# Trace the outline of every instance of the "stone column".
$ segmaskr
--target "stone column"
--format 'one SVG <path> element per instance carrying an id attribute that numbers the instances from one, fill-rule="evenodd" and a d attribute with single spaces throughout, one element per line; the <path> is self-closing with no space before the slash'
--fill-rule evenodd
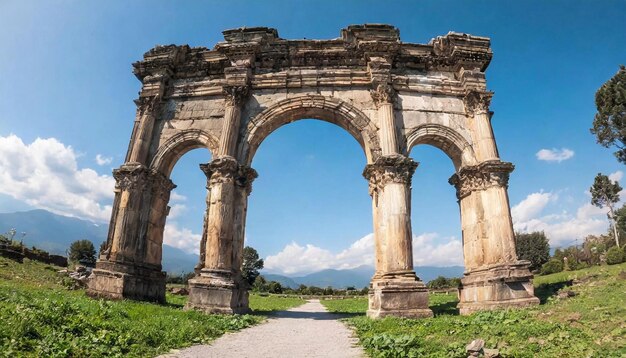
<path id="1" fill-rule="evenodd" d="M 88 295 L 117 299 L 125 298 L 164 302 L 165 298 L 165 274 L 161 268 L 162 227 L 164 226 L 170 191 L 176 186 L 163 174 L 136 163 L 126 163 L 113 172 L 116 182 L 114 203 L 111 224 L 106 245 L 97 262 L 87 291 Z"/>
<path id="2" fill-rule="evenodd" d="M 195 278 L 189 281 L 190 295 L 187 308 L 199 309 L 207 312 L 226 313 L 241 313 L 248 312 L 247 287 L 241 279 L 239 246 L 243 245 L 242 229 L 247 201 L 241 199 L 241 186 L 247 186 L 249 173 L 234 159 L 239 131 L 241 107 L 248 93 L 248 86 L 228 86 L 224 88 L 226 107 L 224 121 L 217 158 L 207 164 L 201 165 L 201 169 L 206 173 L 208 186 L 207 209 L 205 217 L 205 230 L 203 234 L 203 246 L 201 250 L 201 266 Z"/>
<path id="3" fill-rule="evenodd" d="M 469 90 L 464 97 L 464 103 L 470 131 L 472 138 L 474 151 L 479 162 L 494 160 L 499 160 L 499 157 L 491 125 L 491 114 L 488 110 L 493 93 L 485 91 Z"/>
<path id="4" fill-rule="evenodd" d="M 382 83 L 377 85 L 375 90 L 371 90 L 371 95 L 378 109 L 377 116 L 378 114 L 379 133 L 382 155 L 386 156 L 394 154 L 398 154 L 397 134 L 394 117 L 393 98 L 395 94 L 392 86 L 386 83 Z"/>
<path id="5" fill-rule="evenodd" d="M 387 156 L 382 156 L 374 163 L 366 166 L 363 175 L 369 181 L 370 193 L 373 197 L 374 221 L 374 231 L 376 246 L 376 273 L 370 284 L 368 317 L 378 318 L 390 315 L 416 318 L 433 316 L 432 312 L 428 307 L 428 291 L 423 283 L 416 275 L 413 269 L 412 238 L 410 215 L 410 204 L 411 178 L 418 164 L 411 159 L 398 154 Z"/>
<path id="6" fill-rule="evenodd" d="M 507 191 L 509 175 L 515 167 L 510 163 L 494 160 L 481 163 L 475 166 L 463 167 L 450 178 L 450 183 L 456 187 L 460 206 L 465 265 L 465 273 L 461 283 L 459 307 L 461 314 L 468 314 L 475 311 L 495 308 L 538 304 L 539 300 L 535 297 L 531 279 L 533 277 L 528 268 L 530 262 L 517 259 L 514 236 Z"/>

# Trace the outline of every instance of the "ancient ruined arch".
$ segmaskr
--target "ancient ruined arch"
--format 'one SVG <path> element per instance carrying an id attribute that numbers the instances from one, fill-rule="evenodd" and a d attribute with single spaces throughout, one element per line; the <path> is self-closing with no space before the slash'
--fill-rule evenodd
<path id="1" fill-rule="evenodd" d="M 425 45 L 401 42 L 398 29 L 387 24 L 352 25 L 342 30 L 340 38 L 329 40 L 284 40 L 271 28 L 243 28 L 224 31 L 224 40 L 211 49 L 172 45 L 156 47 L 145 54 L 143 60 L 133 64 L 135 74 L 142 84 L 131 141 L 125 163 L 114 171 L 116 186 L 109 235 L 90 281 L 88 293 L 94 296 L 164 301 L 165 291 L 160 252 L 170 192 L 175 186 L 168 177 L 175 162 L 185 151 L 202 146 L 212 151 L 212 160 L 200 167 L 207 177 L 207 203 L 197 274 L 190 282 L 190 295 L 187 307 L 211 312 L 234 313 L 248 311 L 248 289 L 240 274 L 248 199 L 257 172 L 249 166 L 258 146 L 273 130 L 292 121 L 307 118 L 322 119 L 344 128 L 359 142 L 368 160 L 363 173 L 371 194 L 377 268 L 370 286 L 368 315 L 375 318 L 390 315 L 413 317 L 432 317 L 428 304 L 428 291 L 413 269 L 410 194 L 411 178 L 418 165 L 407 154 L 415 144 L 431 144 L 443 150 L 454 162 L 455 173 L 449 180 L 456 188 L 461 214 L 465 267 L 459 307 L 462 314 L 484 309 L 536 304 L 527 261 L 517 260 L 507 192 L 508 179 L 514 165 L 500 160 L 491 126 L 490 98 L 494 94 L 486 89 L 485 71 L 492 57 L 489 38 L 453 33 L 437 37 Z"/>
<path id="2" fill-rule="evenodd" d="M 378 129 L 372 121 L 355 107 L 346 102 L 336 98 L 319 95 L 315 96 L 299 96 L 285 99 L 273 104 L 250 120 L 245 131 L 245 137 L 239 149 L 241 160 L 249 165 L 262 142 L 274 131 L 284 125 L 303 119 L 316 119 L 334 124 L 346 130 L 359 144 L 363 150 L 369 164 L 380 155 L 380 149 L 376 137 Z"/>

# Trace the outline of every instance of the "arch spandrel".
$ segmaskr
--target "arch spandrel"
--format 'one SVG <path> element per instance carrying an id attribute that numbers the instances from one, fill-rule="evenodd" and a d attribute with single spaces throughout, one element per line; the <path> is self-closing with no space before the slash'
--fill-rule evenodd
<path id="1" fill-rule="evenodd" d="M 249 118 L 241 130 L 241 140 L 239 148 L 239 157 L 242 162 L 250 164 L 257 150 L 263 141 L 274 131 L 284 125 L 302 119 L 316 119 L 332 123 L 346 130 L 360 145 L 364 152 L 369 163 L 373 162 L 380 154 L 380 147 L 378 141 L 378 128 L 371 119 L 360 110 L 346 101 L 338 98 L 315 94 L 302 94 L 280 100 L 271 101 L 258 107 L 257 113 L 248 113 Z"/>

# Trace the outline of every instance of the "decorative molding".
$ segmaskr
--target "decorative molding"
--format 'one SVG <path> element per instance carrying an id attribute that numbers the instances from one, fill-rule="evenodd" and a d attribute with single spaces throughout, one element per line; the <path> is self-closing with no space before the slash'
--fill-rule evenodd
<path id="1" fill-rule="evenodd" d="M 461 169 L 449 179 L 449 183 L 455 186 L 457 193 L 457 198 L 460 200 L 466 197 L 475 191 L 484 190 L 491 187 L 501 187 L 508 188 L 508 182 L 510 173 L 515 169 L 513 163 L 498 161 L 488 161 L 474 166 L 468 166 Z"/>
<path id="2" fill-rule="evenodd" d="M 366 165 L 362 175 L 369 181 L 369 192 L 372 196 L 376 193 L 384 189 L 385 186 L 390 183 L 398 183 L 406 185 L 410 187 L 412 176 L 419 164 L 411 159 L 401 155 L 393 155 L 389 156 L 382 156 L 377 159 L 375 163 Z"/>
<path id="3" fill-rule="evenodd" d="M 377 108 L 384 104 L 392 104 L 395 96 L 395 91 L 391 85 L 387 83 L 379 83 L 375 89 L 370 90 L 370 94 Z"/>
<path id="4" fill-rule="evenodd" d="M 225 97 L 226 105 L 229 106 L 238 106 L 242 105 L 248 96 L 250 91 L 249 90 L 249 86 L 223 86 L 223 93 Z"/>
<path id="5" fill-rule="evenodd" d="M 160 104 L 161 100 L 160 96 L 156 95 L 154 96 L 150 96 L 140 97 L 133 102 L 137 105 L 137 110 L 140 116 L 154 111 L 159 104 Z"/>
<path id="6" fill-rule="evenodd" d="M 258 173 L 250 167 L 245 165 L 240 165 L 235 158 L 228 156 L 223 156 L 205 164 L 201 164 L 200 167 L 207 177 L 209 190 L 215 184 L 233 183 L 238 187 L 244 190 L 247 195 L 251 194 L 252 188 L 252 182 L 258 177 Z"/>
<path id="7" fill-rule="evenodd" d="M 240 165 L 238 171 L 236 181 L 236 185 L 244 190 L 244 194 L 249 195 L 252 191 L 252 183 L 258 176 L 257 171 L 250 167 L 245 165 Z"/>
<path id="8" fill-rule="evenodd" d="M 155 170 L 146 167 L 142 165 L 126 165 L 126 164 L 113 171 L 113 175 L 116 181 L 115 190 L 142 191 L 149 190 L 165 199 L 169 199 L 169 194 L 176 186 L 171 180 L 161 173 Z"/>
<path id="9" fill-rule="evenodd" d="M 466 112 L 469 116 L 473 116 L 479 114 L 485 114 L 489 112 L 489 108 L 493 92 L 488 91 L 484 92 L 473 90 L 469 90 L 466 94 L 463 99 L 465 107 Z"/>

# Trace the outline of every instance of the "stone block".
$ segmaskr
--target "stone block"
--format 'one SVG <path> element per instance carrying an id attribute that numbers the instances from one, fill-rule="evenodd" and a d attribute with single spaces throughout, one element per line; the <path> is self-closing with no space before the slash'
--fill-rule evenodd
<path id="1" fill-rule="evenodd" d="M 374 319 L 388 316 L 392 316 L 410 318 L 423 318 L 432 317 L 433 313 L 428 307 L 428 291 L 423 282 L 415 279 L 374 279 L 370 285 L 369 296 L 369 304 L 367 316 Z"/>

